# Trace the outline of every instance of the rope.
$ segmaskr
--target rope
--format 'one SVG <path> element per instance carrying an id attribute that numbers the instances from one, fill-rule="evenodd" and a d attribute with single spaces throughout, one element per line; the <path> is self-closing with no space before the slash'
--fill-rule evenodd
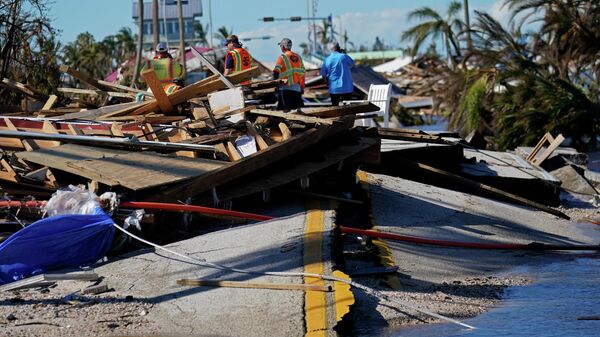
<path id="1" fill-rule="evenodd" d="M 244 274 L 273 276 L 284 277 L 303 277 L 318 278 L 324 280 L 341 282 L 362 290 L 369 294 L 379 298 L 414 310 L 430 316 L 471 329 L 476 329 L 475 327 L 459 321 L 430 311 L 425 309 L 419 308 L 405 301 L 394 299 L 381 292 L 350 280 L 326 275 L 309 273 L 275 272 L 258 272 L 230 267 L 217 264 L 194 258 L 163 247 L 141 238 L 126 230 L 116 224 L 113 224 L 116 228 L 132 238 L 158 249 L 182 258 L 197 265 L 210 268 Z"/>

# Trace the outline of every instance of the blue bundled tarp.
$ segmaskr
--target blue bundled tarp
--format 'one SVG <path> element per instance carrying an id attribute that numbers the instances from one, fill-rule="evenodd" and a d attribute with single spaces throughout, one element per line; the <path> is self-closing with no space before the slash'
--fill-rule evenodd
<path id="1" fill-rule="evenodd" d="M 113 220 L 101 210 L 97 209 L 96 214 L 87 215 L 77 214 L 57 215 L 40 220 L 22 229 L 11 236 L 7 240 L 0 244 L 0 285 L 45 272 L 52 269 L 73 267 L 77 267 L 97 261 L 105 255 L 112 243 L 114 233 Z"/>

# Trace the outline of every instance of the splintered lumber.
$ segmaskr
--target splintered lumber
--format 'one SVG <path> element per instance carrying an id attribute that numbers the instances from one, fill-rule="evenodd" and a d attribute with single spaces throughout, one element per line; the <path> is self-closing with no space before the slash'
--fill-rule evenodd
<path id="1" fill-rule="evenodd" d="M 102 84 L 99 83 L 98 80 L 94 79 L 87 75 L 69 67 L 69 66 L 63 64 L 63 65 L 60 66 L 59 70 L 64 73 L 68 73 L 68 74 L 93 87 L 103 91 L 111 91 L 111 88 Z"/>
<path id="2" fill-rule="evenodd" d="M 168 97 L 173 105 L 178 105 L 192 98 L 200 96 L 204 96 L 212 92 L 226 88 L 225 84 L 220 80 L 218 76 L 214 75 L 205 79 L 185 87 L 180 90 L 175 92 Z M 227 79 L 233 83 L 239 83 L 249 80 L 253 77 L 258 75 L 258 67 L 255 67 L 227 76 Z M 148 113 L 157 110 L 159 106 L 156 100 L 147 101 L 147 104 L 131 113 L 137 115 Z"/>
<path id="3" fill-rule="evenodd" d="M 517 203 L 538 209 L 561 218 L 569 220 L 570 217 L 559 211 L 536 202 L 523 198 L 519 196 L 493 187 L 467 178 L 417 162 L 401 158 L 395 158 L 404 165 L 414 168 L 426 170 L 442 176 L 456 182 L 477 190 L 483 190 L 491 194 L 501 198 L 511 200 Z"/>
<path id="4" fill-rule="evenodd" d="M 326 286 L 306 284 L 269 283 L 244 282 L 236 281 L 214 280 L 188 279 L 180 279 L 176 281 L 178 285 L 187 286 L 196 286 L 217 287 L 240 288 L 265 289 L 276 290 L 288 290 L 309 291 L 328 292 L 332 291 L 332 286 Z"/>
<path id="5" fill-rule="evenodd" d="M 109 146 L 141 150 L 146 149 L 177 151 L 195 151 L 214 152 L 214 147 L 207 145 L 191 144 L 164 142 L 138 140 L 137 138 L 115 138 L 73 135 L 53 134 L 34 132 L 0 130 L 0 138 L 6 138 L 29 139 L 58 141 L 68 143 L 93 145 L 100 146 Z"/>
<path id="6" fill-rule="evenodd" d="M 102 80 L 98 80 L 98 83 L 102 85 L 113 89 L 114 90 L 119 90 L 133 93 L 137 94 L 138 93 L 142 93 L 145 95 L 153 97 L 152 93 L 145 90 L 136 89 L 131 87 L 126 86 L 108 82 Z"/>
<path id="7" fill-rule="evenodd" d="M 385 139 L 402 140 L 418 142 L 422 142 L 442 144 L 448 144 L 441 136 L 437 135 L 433 135 L 411 132 L 407 132 L 397 131 L 393 129 L 377 128 L 376 131 L 380 138 Z"/>
<path id="8" fill-rule="evenodd" d="M 370 103 L 351 104 L 351 105 L 316 108 L 301 108 L 301 110 L 304 114 L 309 116 L 326 118 L 337 117 L 361 113 L 375 112 L 380 110 L 380 108 L 374 104 L 369 102 Z"/>
<path id="9" fill-rule="evenodd" d="M 319 126 L 308 130 L 286 141 L 269 146 L 266 150 L 259 151 L 236 162 L 229 163 L 221 168 L 185 182 L 162 188 L 159 193 L 144 198 L 149 201 L 174 201 L 199 194 L 220 185 L 261 169 L 286 157 L 292 156 L 298 152 L 320 142 L 325 138 L 332 137 L 350 128 L 353 122 L 350 118 L 343 123 L 337 123 L 330 126 Z"/>
<path id="10" fill-rule="evenodd" d="M 268 146 L 267 144 L 262 137 L 258 132 L 254 126 L 253 124 L 248 121 L 245 122 L 245 123 L 248 134 L 254 137 L 258 148 L 260 150 L 266 149 Z"/>
<path id="11" fill-rule="evenodd" d="M 31 152 L 23 152 L 17 153 L 17 157 L 29 162 L 43 165 L 95 181 L 111 187 L 120 186 L 136 191 L 193 178 L 219 168 L 227 164 L 226 162 L 198 158 L 194 159 L 165 155 L 152 152 L 135 152 L 69 144 L 49 149 L 43 149 Z"/>
<path id="12" fill-rule="evenodd" d="M 112 92 L 106 92 L 98 90 L 87 89 L 73 88 L 57 88 L 57 91 L 60 92 L 70 94 L 77 94 L 93 96 L 109 96 L 126 98 L 133 99 L 135 98 L 135 95 L 130 93 Z"/>
<path id="13" fill-rule="evenodd" d="M 285 123 L 280 123 L 279 122 L 278 127 L 282 135 L 282 140 L 284 141 L 290 139 L 292 136 L 291 132 Z"/>
<path id="14" fill-rule="evenodd" d="M 174 109 L 169 98 L 165 92 L 160 82 L 153 69 L 147 69 L 142 72 L 141 75 L 146 81 L 147 84 L 150 88 L 154 96 L 161 111 L 166 114 L 170 113 Z"/>
<path id="15" fill-rule="evenodd" d="M 379 139 L 375 138 L 360 137 L 357 144 L 335 146 L 331 148 L 322 150 L 322 159 L 318 161 L 312 161 L 302 160 L 293 163 L 284 168 L 280 167 L 260 171 L 250 176 L 242 182 L 234 181 L 216 188 L 217 197 L 221 200 L 229 200 L 249 195 L 280 186 L 282 186 L 339 163 L 365 151 L 374 150 L 379 152 L 380 144 Z M 207 205 L 212 203 L 212 196 L 207 198 L 200 198 L 197 203 Z M 281 145 L 277 144 L 269 147 L 266 151 L 273 147 Z"/>
<path id="16" fill-rule="evenodd" d="M 58 98 L 56 95 L 50 95 L 48 99 L 45 103 L 41 110 L 43 111 L 46 110 L 50 110 L 56 102 Z"/>
<path id="17" fill-rule="evenodd" d="M 49 98 L 49 96 L 42 93 L 38 91 L 34 90 L 19 82 L 6 78 L 4 78 L 0 84 L 0 85 L 12 91 L 26 96 L 42 102 L 46 102 Z"/>
<path id="18" fill-rule="evenodd" d="M 129 113 L 146 104 L 146 102 L 128 102 L 126 103 L 116 104 L 98 108 L 99 109 L 88 110 L 76 112 L 65 114 L 59 117 L 61 119 L 77 119 L 94 120 L 116 116 Z"/>
<path id="19" fill-rule="evenodd" d="M 252 109 L 249 113 L 258 115 L 283 118 L 287 120 L 298 121 L 309 123 L 322 124 L 329 125 L 333 124 L 333 120 L 326 119 L 317 117 L 308 116 L 300 114 L 292 113 L 287 113 L 279 111 L 275 111 L 258 109 Z"/>

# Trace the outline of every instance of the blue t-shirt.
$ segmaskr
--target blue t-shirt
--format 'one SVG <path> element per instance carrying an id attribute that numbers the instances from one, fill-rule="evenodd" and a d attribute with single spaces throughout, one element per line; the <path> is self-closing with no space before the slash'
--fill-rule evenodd
<path id="1" fill-rule="evenodd" d="M 330 93 L 335 94 L 345 94 L 352 93 L 354 90 L 352 77 L 350 68 L 355 64 L 352 58 L 345 54 L 334 51 L 325 60 L 320 71 L 320 74 L 328 79 L 328 88 Z"/>

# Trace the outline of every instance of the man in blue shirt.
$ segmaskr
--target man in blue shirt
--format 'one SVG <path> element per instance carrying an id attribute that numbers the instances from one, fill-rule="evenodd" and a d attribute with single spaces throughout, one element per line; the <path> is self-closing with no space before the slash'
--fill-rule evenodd
<path id="1" fill-rule="evenodd" d="M 353 93 L 354 89 L 352 77 L 350 68 L 354 65 L 354 61 L 347 54 L 339 52 L 341 49 L 338 42 L 334 41 L 330 46 L 332 53 L 327 57 L 322 66 L 320 73 L 327 82 L 332 104 L 334 106 L 338 106 L 340 101 L 348 98 Z"/>

